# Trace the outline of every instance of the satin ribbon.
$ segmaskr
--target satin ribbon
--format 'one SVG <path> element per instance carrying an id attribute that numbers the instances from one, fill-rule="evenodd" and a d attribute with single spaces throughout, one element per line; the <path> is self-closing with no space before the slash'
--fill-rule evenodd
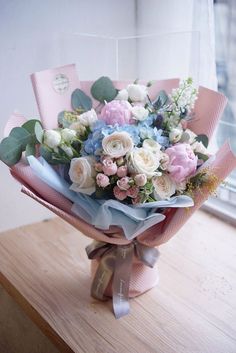
<path id="1" fill-rule="evenodd" d="M 128 314 L 130 309 L 129 304 L 129 285 L 132 267 L 132 264 L 134 255 L 146 265 L 153 268 L 159 256 L 159 251 L 155 248 L 153 248 L 143 245 L 136 240 L 126 245 L 117 245 L 101 242 L 94 241 L 85 248 L 89 259 L 96 259 L 100 258 L 100 262 L 94 277 L 91 288 L 91 296 L 102 301 L 109 299 L 104 294 L 113 275 L 112 288 L 113 297 L 112 295 L 114 313 L 116 318 L 119 318 Z"/>

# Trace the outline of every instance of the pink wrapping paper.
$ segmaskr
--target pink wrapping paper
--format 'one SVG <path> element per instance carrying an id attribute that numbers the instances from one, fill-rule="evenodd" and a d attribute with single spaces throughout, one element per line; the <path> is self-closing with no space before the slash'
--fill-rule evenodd
<path id="1" fill-rule="evenodd" d="M 120 236 L 119 232 L 115 228 L 106 233 L 96 229 L 79 218 L 74 216 L 71 211 L 71 202 L 61 195 L 47 186 L 34 175 L 29 167 L 20 162 L 11 169 L 12 175 L 22 183 L 22 192 L 29 196 L 43 205 L 69 223 L 87 236 L 95 240 L 120 245 L 129 243 L 129 241 Z M 194 109 L 195 119 L 189 123 L 188 127 L 198 134 L 203 133 L 211 137 L 216 126 L 224 110 L 227 100 L 222 94 L 200 86 L 199 91 L 199 96 Z M 188 210 L 184 209 L 173 209 L 169 211 L 164 221 L 150 228 L 138 237 L 139 242 L 149 246 L 158 246 L 169 240 L 187 221 L 190 217 L 202 204 L 208 197 L 207 191 L 202 194 L 198 193 L 194 199 L 195 205 Z M 70 102 L 71 92 L 60 101 L 58 96 L 56 102 L 50 101 L 40 94 L 44 86 L 44 81 L 35 74 L 33 79 L 33 83 L 42 122 L 45 128 L 55 128 L 57 125 L 57 114 L 63 110 L 70 110 Z M 130 292 L 130 297 L 140 294 L 149 289 L 156 284 L 157 278 L 157 268 L 151 269 L 141 264 L 134 263 L 131 279 Z M 233 154 L 227 142 L 218 152 L 211 166 L 218 177 L 219 181 L 224 179 L 236 166 L 236 158 Z M 152 100 L 160 90 L 163 89 L 170 93 L 172 89 L 178 86 L 179 80 L 177 79 L 157 81 L 149 90 L 149 94 Z M 21 125 L 24 119 L 21 115 L 12 115 L 5 129 L 5 135 L 9 134 L 12 127 Z M 73 82 L 73 89 L 79 87 L 89 95 L 92 81 L 83 81 L 79 83 L 76 78 Z M 124 88 L 128 82 L 122 81 L 114 81 L 115 86 L 120 89 Z M 55 74 L 55 70 L 47 70 L 45 77 L 46 81 Z M 93 261 L 93 270 L 96 265 L 96 261 Z M 93 100 L 94 106 L 99 104 Z"/>

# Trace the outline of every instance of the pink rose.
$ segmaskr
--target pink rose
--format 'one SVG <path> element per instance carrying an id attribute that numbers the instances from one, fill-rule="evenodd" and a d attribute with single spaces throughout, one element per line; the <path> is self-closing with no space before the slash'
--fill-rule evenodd
<path id="1" fill-rule="evenodd" d="M 114 196 L 119 200 L 122 201 L 127 197 L 126 191 L 122 190 L 117 186 L 116 185 L 113 189 Z"/>
<path id="2" fill-rule="evenodd" d="M 198 159 L 193 152 L 189 144 L 183 143 L 178 143 L 171 147 L 167 149 L 166 149 L 165 153 L 168 154 L 169 158 L 170 158 L 169 163 L 167 169 L 169 172 L 172 179 L 178 183 L 180 183 L 186 179 L 187 177 L 191 176 L 195 173 L 197 166 L 197 161 Z"/>
<path id="3" fill-rule="evenodd" d="M 100 120 L 104 120 L 108 125 L 113 125 L 118 124 L 120 125 L 129 124 L 131 119 L 131 109 L 132 107 L 130 103 L 126 101 L 122 100 L 114 100 L 104 105 L 106 106 L 103 107 L 103 108 L 99 117 Z"/>
<path id="4" fill-rule="evenodd" d="M 127 196 L 131 197 L 132 198 L 137 198 L 139 192 L 139 188 L 137 186 L 134 186 L 130 187 L 127 191 Z"/>
<path id="5" fill-rule="evenodd" d="M 98 186 L 104 188 L 110 184 L 110 182 L 108 176 L 102 173 L 98 173 L 96 177 L 96 181 Z"/>
<path id="6" fill-rule="evenodd" d="M 136 198 L 132 198 L 132 203 L 133 205 L 137 205 L 137 204 L 141 203 L 141 197 L 139 194 Z"/>
<path id="7" fill-rule="evenodd" d="M 117 176 L 120 178 L 125 177 L 127 175 L 127 171 L 128 169 L 126 165 L 118 167 L 117 172 Z"/>
<path id="8" fill-rule="evenodd" d="M 114 163 L 112 159 L 108 158 L 103 158 L 102 165 L 103 163 L 102 171 L 103 169 L 104 174 L 109 175 L 107 176 L 115 175 L 117 171 L 117 167 L 116 163 Z"/>
<path id="9" fill-rule="evenodd" d="M 130 187 L 130 183 L 129 185 L 130 179 L 129 177 L 124 177 L 122 178 L 121 179 L 117 181 L 117 186 L 122 190 L 128 190 Z"/>

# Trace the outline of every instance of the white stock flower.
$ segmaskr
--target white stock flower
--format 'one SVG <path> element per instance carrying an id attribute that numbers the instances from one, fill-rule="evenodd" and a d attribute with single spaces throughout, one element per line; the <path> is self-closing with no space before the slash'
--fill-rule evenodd
<path id="1" fill-rule="evenodd" d="M 68 128 L 65 128 L 61 130 L 61 136 L 64 141 L 70 143 L 76 136 L 76 131 Z"/>
<path id="2" fill-rule="evenodd" d="M 112 158 L 118 158 L 124 156 L 128 153 L 133 149 L 133 141 L 131 137 L 128 133 L 123 131 L 124 132 L 115 132 L 103 138 L 102 143 L 103 150 L 103 154 L 111 157 Z"/>
<path id="3" fill-rule="evenodd" d="M 98 120 L 96 112 L 94 109 L 92 109 L 88 111 L 80 115 L 79 114 L 78 120 L 82 125 L 86 127 L 90 127 Z"/>
<path id="4" fill-rule="evenodd" d="M 115 98 L 115 100 L 126 100 L 127 102 L 128 98 L 128 93 L 127 89 L 123 89 L 121 90 L 120 90 Z"/>
<path id="5" fill-rule="evenodd" d="M 84 156 L 86 157 L 81 157 L 72 159 L 71 162 L 70 166 L 69 173 L 70 178 L 73 183 L 70 187 L 71 190 L 82 193 L 90 195 L 95 192 L 95 178 L 96 172 L 94 167 L 96 162 L 94 158 L 89 156 Z"/>
<path id="6" fill-rule="evenodd" d="M 146 99 L 147 95 L 147 88 L 145 85 L 135 84 L 129 84 L 127 87 L 128 94 L 131 101 L 134 102 L 142 102 Z"/>
<path id="7" fill-rule="evenodd" d="M 135 120 L 141 121 L 145 120 L 148 116 L 149 112 L 148 110 L 141 106 L 140 106 L 136 105 L 138 106 L 133 106 L 131 110 L 132 115 Z"/>
<path id="8" fill-rule="evenodd" d="M 179 142 L 181 138 L 182 134 L 182 130 L 178 128 L 175 128 L 171 130 L 169 134 L 169 138 L 170 142 L 175 143 Z"/>
<path id="9" fill-rule="evenodd" d="M 151 150 L 142 147 L 140 148 L 134 148 L 130 153 L 128 157 L 128 167 L 130 172 L 133 173 L 137 173 L 144 174 L 149 178 L 153 177 L 154 175 L 158 175 L 157 169 L 159 166 L 159 160 L 156 156 Z"/>
<path id="10" fill-rule="evenodd" d="M 156 176 L 152 178 L 152 183 L 154 187 L 154 196 L 156 200 L 163 200 L 168 199 L 175 193 L 176 189 L 175 183 L 172 180 L 167 174 L 163 174 L 160 176 Z"/>
<path id="11" fill-rule="evenodd" d="M 55 130 L 46 130 L 44 133 L 43 139 L 43 143 L 47 146 L 51 148 L 55 148 L 59 146 L 61 141 L 61 136 L 60 132 L 59 132 Z"/>

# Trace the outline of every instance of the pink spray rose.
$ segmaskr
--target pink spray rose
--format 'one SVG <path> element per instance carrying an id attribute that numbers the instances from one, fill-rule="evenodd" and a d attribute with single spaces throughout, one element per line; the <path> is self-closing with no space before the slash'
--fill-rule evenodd
<path id="1" fill-rule="evenodd" d="M 117 172 L 117 176 L 120 178 L 125 177 L 127 175 L 127 171 L 128 169 L 126 165 L 118 167 Z"/>
<path id="2" fill-rule="evenodd" d="M 171 177 L 175 182 L 180 183 L 186 179 L 187 177 L 191 176 L 195 173 L 197 166 L 197 161 L 198 159 L 193 152 L 189 144 L 183 143 L 178 143 L 171 147 L 166 150 L 165 153 L 168 154 L 169 158 L 170 158 L 169 163 L 167 169 L 169 172 Z"/>
<path id="3" fill-rule="evenodd" d="M 114 196 L 119 200 L 122 201 L 127 197 L 126 191 L 122 190 L 117 186 L 116 185 L 113 189 Z"/>
<path id="4" fill-rule="evenodd" d="M 96 181 L 98 186 L 103 188 L 107 187 L 110 183 L 108 176 L 102 173 L 98 173 L 96 177 Z"/>
<path id="5" fill-rule="evenodd" d="M 127 196 L 131 197 L 132 198 L 137 198 L 139 192 L 139 188 L 137 186 L 134 186 L 130 187 L 127 191 Z"/>
<path id="6" fill-rule="evenodd" d="M 145 185 L 147 181 L 147 178 L 145 174 L 137 174 L 134 178 L 134 179 L 136 185 L 141 187 Z"/>
<path id="7" fill-rule="evenodd" d="M 118 187 L 122 190 L 128 190 L 130 187 L 130 183 L 129 185 L 130 178 L 128 177 L 124 177 L 119 180 L 117 182 Z"/>
<path id="8" fill-rule="evenodd" d="M 114 100 L 104 105 L 106 106 L 103 107 L 103 108 L 99 117 L 100 120 L 104 120 L 108 125 L 113 125 L 118 124 L 120 125 L 129 124 L 131 119 L 131 111 L 132 107 L 130 103 L 126 101 L 122 100 Z"/>
<path id="9" fill-rule="evenodd" d="M 115 162 L 113 162 L 113 160 L 111 158 L 107 157 L 108 158 L 104 158 L 102 162 L 103 166 L 102 169 L 104 173 L 105 174 L 109 176 L 114 175 L 116 174 L 117 170 L 117 166 Z"/>

